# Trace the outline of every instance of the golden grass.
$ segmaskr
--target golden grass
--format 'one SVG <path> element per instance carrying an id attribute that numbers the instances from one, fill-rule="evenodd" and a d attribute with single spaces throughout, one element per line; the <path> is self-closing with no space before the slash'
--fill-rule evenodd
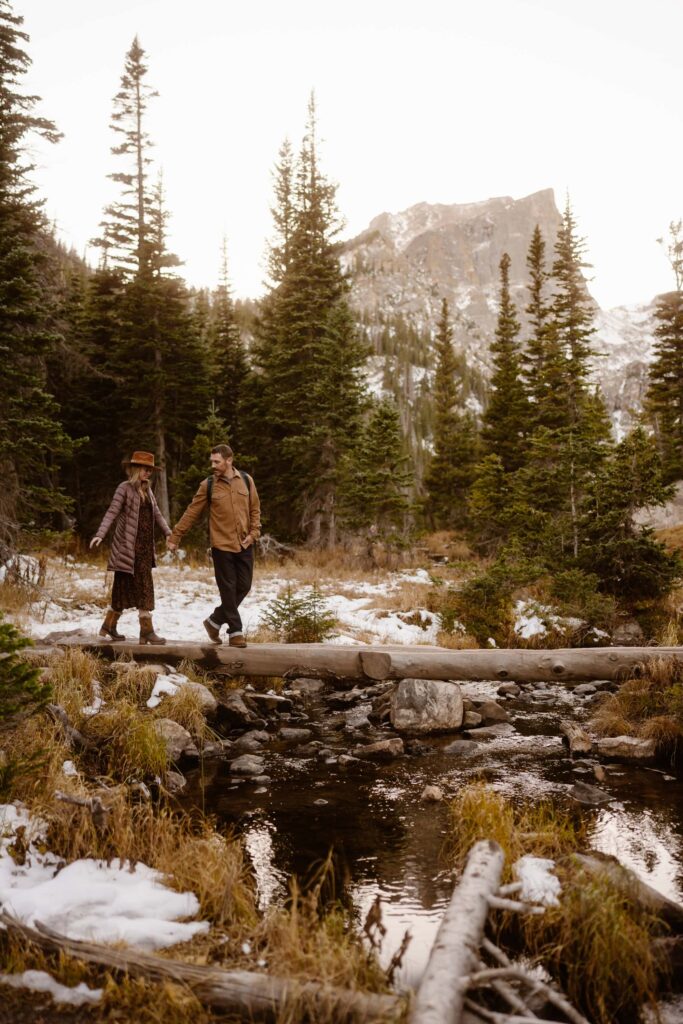
<path id="1" fill-rule="evenodd" d="M 175 694 L 164 696 L 161 703 L 156 710 L 156 717 L 170 718 L 188 731 L 200 746 L 207 740 L 217 737 L 215 733 L 208 725 L 202 706 L 202 701 L 200 695 L 190 687 L 181 685 Z"/>
<path id="2" fill-rule="evenodd" d="M 450 632 L 446 630 L 442 630 L 437 633 L 436 642 L 438 646 L 455 650 L 463 650 L 478 649 L 479 645 L 475 638 L 466 633 L 454 632 Z"/>
<path id="3" fill-rule="evenodd" d="M 506 881 L 514 861 L 526 854 L 555 858 L 580 848 L 585 842 L 585 830 L 581 819 L 559 809 L 548 800 L 531 805 L 515 805 L 483 782 L 476 782 L 464 787 L 450 803 L 448 809 L 448 823 L 445 856 L 459 869 L 463 868 L 469 849 L 479 840 L 490 839 L 499 843 L 506 855 Z"/>
<path id="4" fill-rule="evenodd" d="M 72 720 L 80 714 L 83 707 L 91 704 L 93 697 L 92 680 L 96 678 L 101 680 L 106 669 L 106 665 L 93 655 L 76 648 L 67 648 L 63 654 L 55 655 L 48 661 L 49 673 L 49 680 L 53 688 L 53 702 L 62 706 Z"/>
<path id="5" fill-rule="evenodd" d="M 87 736 L 97 744 L 102 758 L 101 772 L 115 779 L 124 780 L 129 778 L 162 775 L 168 767 L 168 757 L 165 741 L 156 733 L 154 717 L 141 713 L 138 706 L 125 699 L 105 708 L 87 721 Z"/>
<path id="6" fill-rule="evenodd" d="M 557 872 L 563 886 L 559 906 L 546 908 L 545 915 L 522 918 L 522 927 L 527 951 L 544 965 L 560 982 L 570 1001 L 597 1024 L 611 1024 L 622 1019 L 636 1020 L 644 1003 L 656 1005 L 657 985 L 657 965 L 652 945 L 652 934 L 660 930 L 660 924 L 654 916 L 642 910 L 634 899 L 617 886 L 607 872 L 589 873 L 567 858 Z"/>
<path id="7" fill-rule="evenodd" d="M 654 739 L 659 756 L 675 757 L 683 744 L 683 664 L 672 658 L 657 658 L 639 667 L 637 676 L 624 682 L 617 693 L 605 695 L 590 721 L 590 727 L 600 735 L 609 736 L 628 735 Z"/>
<path id="8" fill-rule="evenodd" d="M 271 973 L 303 979 L 312 978 L 331 985 L 375 991 L 387 991 L 386 976 L 373 952 L 363 944 L 356 929 L 350 926 L 349 914 L 338 904 L 321 910 L 321 892 L 328 881 L 329 861 L 323 868 L 317 883 L 306 892 L 302 891 L 294 879 L 290 884 L 290 900 L 287 908 L 274 908 L 266 916 L 261 926 L 259 947 Z"/>

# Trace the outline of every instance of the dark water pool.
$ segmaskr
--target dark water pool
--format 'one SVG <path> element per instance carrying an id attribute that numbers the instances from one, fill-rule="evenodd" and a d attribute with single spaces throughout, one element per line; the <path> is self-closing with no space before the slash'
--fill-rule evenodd
<path id="1" fill-rule="evenodd" d="M 448 796 L 472 779 L 485 779 L 510 796 L 533 801 L 552 795 L 567 798 L 570 787 L 579 780 L 598 786 L 615 799 L 605 809 L 586 808 L 594 848 L 612 854 L 665 896 L 683 903 L 683 783 L 665 771 L 610 765 L 604 782 L 598 783 L 579 761 L 571 761 L 560 740 L 559 719 L 587 717 L 586 700 L 557 683 L 508 701 L 506 707 L 516 728 L 512 735 L 481 744 L 472 756 L 456 756 L 443 751 L 454 737 L 430 738 L 422 755 L 405 757 L 386 765 L 356 764 L 346 769 L 314 759 L 293 758 L 280 744 L 266 752 L 266 770 L 272 781 L 264 787 L 231 779 L 228 766 L 222 764 L 190 777 L 190 798 L 243 835 L 254 866 L 262 906 L 286 896 L 289 876 L 310 877 L 332 849 L 336 895 L 354 906 L 361 920 L 379 895 L 387 934 L 381 956 L 388 962 L 407 929 L 412 936 L 398 982 L 413 986 L 421 975 L 442 913 L 452 891 L 452 880 L 442 855 L 446 821 L 445 803 L 424 803 L 420 796 L 426 784 L 438 784 Z M 318 695 L 303 706 L 318 737 L 341 753 L 355 742 L 329 728 L 329 713 Z M 497 683 L 462 684 L 465 696 L 496 696 Z"/>

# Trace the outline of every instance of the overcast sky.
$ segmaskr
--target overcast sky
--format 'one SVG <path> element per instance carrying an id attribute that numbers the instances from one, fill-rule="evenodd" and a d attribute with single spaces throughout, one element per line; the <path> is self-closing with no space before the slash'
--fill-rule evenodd
<path id="1" fill-rule="evenodd" d="M 460 203 L 507 195 L 517 198 L 551 186 L 561 207 L 568 189 L 594 270 L 593 293 L 603 307 L 646 300 L 673 286 L 673 276 L 657 240 L 683 212 L 683 135 L 680 109 L 683 0 L 343 0 L 250 0 L 14 0 L 15 12 L 24 16 L 33 66 L 27 86 L 43 97 L 40 112 L 56 121 L 65 138 L 57 147 L 36 146 L 37 180 L 61 237 L 81 253 L 95 233 L 113 186 L 106 177 L 121 161 L 111 156 L 109 120 L 126 53 L 136 32 L 149 58 L 149 82 L 160 91 L 148 121 L 166 186 L 171 246 L 185 262 L 184 273 L 190 284 L 216 286 L 222 234 L 228 238 L 231 279 L 235 296 L 257 296 L 262 290 L 265 242 L 270 232 L 271 171 L 284 136 L 300 143 L 310 89 L 316 90 L 323 169 L 339 184 L 338 199 L 350 238 L 383 211 L 397 212 L 419 202 Z"/>

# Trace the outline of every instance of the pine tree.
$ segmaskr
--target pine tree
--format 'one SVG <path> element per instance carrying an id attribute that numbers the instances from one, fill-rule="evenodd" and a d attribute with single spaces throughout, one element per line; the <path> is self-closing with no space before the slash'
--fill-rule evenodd
<path id="1" fill-rule="evenodd" d="M 482 439 L 485 453 L 498 455 L 506 472 L 513 472 L 523 464 L 525 455 L 525 438 L 528 427 L 528 401 L 521 377 L 521 362 L 518 346 L 520 327 L 514 304 L 510 297 L 509 277 L 510 257 L 504 252 L 500 262 L 500 301 L 495 340 L 491 346 L 494 367 L 491 382 L 491 393 L 483 420 Z"/>
<path id="2" fill-rule="evenodd" d="M 311 99 L 306 133 L 295 168 L 279 166 L 277 182 L 278 210 L 275 218 L 279 233 L 270 263 L 274 286 L 263 302 L 254 351 L 257 372 L 250 404 L 251 434 L 258 446 L 258 472 L 275 531 L 291 538 L 302 534 L 311 545 L 333 545 L 336 540 L 336 508 L 340 460 L 353 447 L 360 425 L 363 406 L 362 366 L 366 354 L 347 305 L 348 285 L 342 273 L 334 240 L 341 226 L 335 202 L 336 188 L 322 174 L 318 160 L 314 103 Z"/>
<path id="3" fill-rule="evenodd" d="M 102 249 L 104 265 L 120 267 L 128 277 L 138 273 L 150 262 L 152 245 L 152 227 L 149 214 L 151 195 L 148 179 L 151 160 L 149 151 L 153 144 L 146 129 L 146 117 L 150 101 L 159 95 L 146 81 L 148 69 L 145 59 L 146 55 L 136 36 L 126 57 L 119 90 L 113 101 L 114 108 L 110 125 L 119 141 L 111 150 L 112 154 L 126 160 L 125 168 L 108 176 L 120 186 L 121 198 L 106 208 L 101 237 L 93 240 L 94 244 Z"/>
<path id="4" fill-rule="evenodd" d="M 649 385 L 646 403 L 646 413 L 653 426 L 663 464 L 664 479 L 668 482 L 683 478 L 683 256 L 683 242 L 681 238 L 681 222 L 670 224 L 670 240 L 668 252 L 675 278 L 676 289 L 657 298 L 655 312 L 655 357 L 649 369 Z"/>
<path id="5" fill-rule="evenodd" d="M 545 254 L 546 244 L 539 225 L 535 226 L 527 256 L 527 264 L 530 280 L 529 288 L 530 300 L 526 310 L 531 330 L 524 352 L 524 377 L 526 390 L 531 401 L 529 412 L 531 417 L 535 420 L 536 411 L 543 405 L 542 398 L 545 379 L 546 360 L 548 341 L 548 325 L 549 309 L 546 293 L 549 275 L 545 263 Z"/>
<path id="6" fill-rule="evenodd" d="M 208 340 L 212 369 L 211 373 L 213 401 L 229 428 L 230 443 L 234 450 L 239 452 L 244 442 L 241 419 L 242 419 L 248 368 L 229 286 L 227 251 L 227 243 L 224 239 L 222 248 L 220 282 L 214 296 Z"/>
<path id="7" fill-rule="evenodd" d="M 54 515 L 68 508 L 68 501 L 55 486 L 55 471 L 61 459 L 71 454 L 71 442 L 61 427 L 59 407 L 46 389 L 46 359 L 59 337 L 50 327 L 50 300 L 46 285 L 45 222 L 41 203 L 29 178 L 33 167 L 26 162 L 25 151 L 32 133 L 54 143 L 60 136 L 52 122 L 32 113 L 37 98 L 20 92 L 19 82 L 32 63 L 23 48 L 29 37 L 20 29 L 24 19 L 13 14 L 8 0 L 0 0 L 0 356 L 3 374 L 3 394 L 0 406 L 0 468 L 3 484 L 0 502 L 0 552 L 14 545 L 20 527 L 50 525 Z"/>
<path id="8" fill-rule="evenodd" d="M 467 496 L 474 479 L 478 445 L 475 422 L 471 414 L 458 410 L 460 391 L 457 376 L 457 365 L 452 342 L 453 334 L 450 322 L 448 303 L 443 299 L 435 344 L 437 359 L 434 389 L 434 452 L 424 480 L 428 495 L 424 512 L 436 528 L 451 528 L 464 525 L 467 520 Z"/>
<path id="9" fill-rule="evenodd" d="M 551 278 L 552 292 L 547 308 L 542 304 L 540 267 L 542 253 L 537 243 L 530 261 L 532 269 L 532 305 L 542 329 L 535 335 L 538 345 L 532 373 L 528 378 L 534 411 L 527 458 L 516 477 L 514 505 L 516 509 L 519 535 L 524 536 L 533 553 L 541 553 L 557 565 L 564 559 L 577 559 L 581 545 L 580 523 L 583 504 L 592 481 L 611 449 L 609 421 L 602 400 L 588 385 L 591 339 L 594 332 L 592 303 L 582 275 L 584 243 L 577 235 L 573 214 L 567 202 L 556 242 Z"/>
<path id="10" fill-rule="evenodd" d="M 173 272 L 181 261 L 166 246 L 167 213 L 161 174 L 153 186 L 149 183 L 152 143 L 145 127 L 149 100 L 158 94 L 146 83 L 147 69 L 145 54 L 136 37 L 127 56 L 120 90 L 115 98 L 112 127 L 122 141 L 111 152 L 126 161 L 126 169 L 109 176 L 121 186 L 121 200 L 108 207 L 101 238 L 96 241 L 104 251 L 103 269 L 114 266 L 124 282 L 118 309 L 119 335 L 113 339 L 108 368 L 118 384 L 116 400 L 120 413 L 120 430 L 117 438 L 120 454 L 133 448 L 147 448 L 154 451 L 160 470 L 155 480 L 156 496 L 163 515 L 170 519 L 171 499 L 169 480 L 180 468 L 196 431 L 197 421 L 208 403 L 207 355 L 198 336 L 185 284 Z"/>
<path id="11" fill-rule="evenodd" d="M 395 402 L 385 399 L 374 404 L 356 450 L 348 456 L 345 463 L 341 496 L 342 519 L 347 527 L 353 531 L 372 528 L 374 534 L 381 539 L 393 541 L 406 539 L 411 509 L 410 494 L 414 487 L 414 476 L 408 467 L 408 457 L 405 453 L 405 442 L 401 431 L 399 413 Z"/>
<path id="12" fill-rule="evenodd" d="M 579 565 L 584 571 L 598 575 L 601 589 L 627 601 L 660 598 L 666 594 L 683 572 L 683 564 L 678 553 L 670 553 L 655 537 L 652 529 L 634 523 L 634 514 L 644 506 L 660 505 L 673 496 L 673 487 L 663 484 L 660 460 L 654 442 L 641 427 L 626 437 L 617 447 L 612 458 L 603 464 L 592 483 L 584 507 L 581 526 L 582 544 Z"/>
<path id="13" fill-rule="evenodd" d="M 14 727 L 24 718 L 40 710 L 50 698 L 51 689 L 49 685 L 41 681 L 40 669 L 31 666 L 21 659 L 20 652 L 31 644 L 30 640 L 22 636 L 12 624 L 5 622 L 0 613 L 0 732 Z"/>

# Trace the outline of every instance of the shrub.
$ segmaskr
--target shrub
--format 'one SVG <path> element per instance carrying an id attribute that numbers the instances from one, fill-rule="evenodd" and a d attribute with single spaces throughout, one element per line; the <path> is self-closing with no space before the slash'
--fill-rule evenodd
<path id="1" fill-rule="evenodd" d="M 40 669 L 28 665 L 18 654 L 21 650 L 31 645 L 31 641 L 20 633 L 11 623 L 4 622 L 0 613 L 0 732 L 14 728 L 19 722 L 40 710 L 48 703 L 51 695 L 51 687 L 42 681 Z"/>
<path id="2" fill-rule="evenodd" d="M 336 625 L 336 618 L 326 607 L 318 587 L 314 585 L 308 594 L 298 597 L 294 595 L 290 584 L 284 591 L 268 605 L 261 617 L 261 624 L 273 632 L 282 643 L 307 643 L 322 642 L 331 635 Z"/>

